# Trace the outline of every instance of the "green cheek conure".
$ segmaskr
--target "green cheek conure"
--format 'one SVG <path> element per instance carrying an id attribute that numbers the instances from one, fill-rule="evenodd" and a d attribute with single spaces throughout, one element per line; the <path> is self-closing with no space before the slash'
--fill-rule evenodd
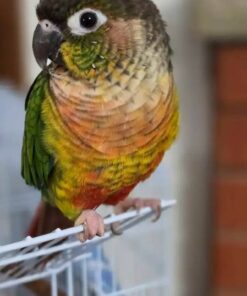
<path id="1" fill-rule="evenodd" d="M 74 220 L 76 225 L 84 223 L 87 231 L 78 238 L 84 240 L 104 233 L 103 218 L 94 210 L 102 204 L 117 205 L 117 212 L 124 211 L 133 206 L 138 207 L 149 206 L 159 212 L 159 202 L 155 200 L 125 200 L 136 185 L 149 177 L 161 162 L 165 152 L 173 142 L 178 132 L 179 113 L 178 102 L 172 71 L 171 50 L 165 25 L 156 6 L 149 0 L 41 0 L 37 7 L 38 25 L 33 36 L 33 49 L 36 59 L 42 70 L 33 84 L 26 99 L 26 116 L 22 155 L 22 174 L 26 182 L 40 190 L 44 201 L 37 214 L 31 229 L 31 235 L 44 234 L 46 225 L 49 229 L 70 225 Z M 48 58 L 51 62 L 48 66 Z"/>

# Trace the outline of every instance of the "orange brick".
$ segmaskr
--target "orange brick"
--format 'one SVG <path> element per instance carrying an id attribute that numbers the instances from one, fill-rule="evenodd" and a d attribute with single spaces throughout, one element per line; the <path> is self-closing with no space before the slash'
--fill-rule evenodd
<path id="1" fill-rule="evenodd" d="M 247 104 L 247 44 L 238 45 L 224 45 L 217 47 L 215 55 L 216 77 L 216 88 L 217 98 L 222 102 L 229 104 Z"/>
<path id="2" fill-rule="evenodd" d="M 247 174 L 236 174 L 234 175 L 224 176 L 216 178 L 215 187 L 215 222 L 217 230 L 230 231 L 247 231 Z"/>
<path id="3" fill-rule="evenodd" d="M 218 288 L 218 290 L 217 288 L 213 294 L 213 296 L 246 296 L 247 294 L 247 289 L 242 290 L 230 289 L 222 289 Z"/>
<path id="4" fill-rule="evenodd" d="M 214 281 L 215 287 L 219 287 L 231 289 L 247 289 L 247 244 L 242 243 L 232 243 L 219 241 L 215 244 L 214 255 Z"/>
<path id="5" fill-rule="evenodd" d="M 247 114 L 223 114 L 218 115 L 217 119 L 216 134 L 216 162 L 219 167 L 232 168 L 241 168 L 239 169 L 247 168 Z"/>

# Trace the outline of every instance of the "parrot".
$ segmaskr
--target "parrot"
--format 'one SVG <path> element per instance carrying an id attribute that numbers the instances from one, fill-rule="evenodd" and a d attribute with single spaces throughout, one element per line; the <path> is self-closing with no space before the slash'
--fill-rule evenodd
<path id="1" fill-rule="evenodd" d="M 33 35 L 33 52 L 41 71 L 32 85 L 26 98 L 25 107 L 26 112 L 23 141 L 21 172 L 27 184 L 41 191 L 42 200 L 29 231 L 34 235 L 41 234 L 54 226 L 61 227 L 84 225 L 84 232 L 77 236 L 82 241 L 104 235 L 104 222 L 102 216 L 96 210 L 101 205 L 115 206 L 117 215 L 132 208 L 138 209 L 149 205 L 160 216 L 160 201 L 153 199 L 128 198 L 133 189 L 152 175 L 164 157 L 166 152 L 177 137 L 179 130 L 179 101 L 173 73 L 172 57 L 173 53 L 166 25 L 157 6 L 150 0 L 40 0 L 36 9 L 38 23 Z"/>

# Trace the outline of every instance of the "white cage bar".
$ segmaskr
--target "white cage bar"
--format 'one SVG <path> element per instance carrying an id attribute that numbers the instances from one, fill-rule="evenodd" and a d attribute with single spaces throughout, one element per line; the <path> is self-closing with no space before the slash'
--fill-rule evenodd
<path id="1" fill-rule="evenodd" d="M 132 211 L 117 216 L 113 215 L 105 219 L 106 234 L 101 238 L 96 238 L 83 244 L 75 239 L 75 234 L 79 233 L 83 231 L 83 226 L 76 227 L 64 230 L 58 229 L 49 234 L 34 238 L 28 237 L 25 240 L 3 246 L 0 246 L 0 291 L 23 285 L 31 282 L 43 280 L 51 282 L 51 296 L 58 296 L 61 283 L 58 278 L 62 275 L 65 275 L 63 295 L 74 296 L 108 295 L 112 296 L 141 295 L 163 295 L 162 293 L 152 292 L 167 284 L 167 280 L 163 277 L 127 288 L 120 288 L 115 277 L 113 275 L 111 292 L 108 293 L 104 292 L 103 286 L 102 269 L 100 267 L 102 263 L 102 244 L 110 240 L 114 236 L 110 230 L 110 224 L 118 222 L 124 233 L 128 230 L 139 224 L 153 215 L 153 211 L 149 208 L 144 208 L 140 212 Z M 98 257 L 98 262 L 94 270 L 94 294 L 90 294 L 90 282 L 88 276 L 89 263 L 92 256 Z M 162 202 L 162 210 L 164 211 L 172 207 L 177 203 L 173 200 Z M 80 277 L 80 289 L 75 288 L 75 276 Z M 121 239 L 125 239 L 124 234 Z"/>

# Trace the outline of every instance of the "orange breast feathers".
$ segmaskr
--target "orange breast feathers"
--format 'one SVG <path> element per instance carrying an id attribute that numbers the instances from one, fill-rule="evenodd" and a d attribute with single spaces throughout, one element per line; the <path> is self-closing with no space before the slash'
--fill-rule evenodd
<path id="1" fill-rule="evenodd" d="M 125 198 L 138 182 L 145 180 L 157 167 L 166 151 L 175 139 L 178 132 L 178 125 L 179 117 L 177 97 L 171 73 L 160 74 L 160 72 L 152 76 L 147 76 L 144 70 L 131 79 L 123 81 L 116 79 L 116 83 L 109 82 L 105 79 L 94 82 L 95 87 L 80 80 L 74 80 L 59 69 L 53 74 L 50 84 L 50 95 L 46 101 L 43 115 L 48 127 L 44 136 L 46 144 L 52 153 L 56 155 L 57 164 L 50 185 L 50 191 L 55 203 L 65 215 L 73 219 L 84 209 L 96 207 L 103 203 L 115 203 L 121 199 Z"/>
<path id="2" fill-rule="evenodd" d="M 151 85 L 150 79 L 143 79 L 138 85 L 137 81 L 130 81 L 128 89 L 123 86 L 115 85 L 108 86 L 107 82 L 95 88 L 78 80 L 73 80 L 68 76 L 64 76 L 63 73 L 59 73 L 51 80 L 51 90 L 55 94 L 57 109 L 64 123 L 72 133 L 86 145 L 92 148 L 96 151 L 105 155 L 114 156 L 121 156 L 130 154 L 151 145 L 169 138 L 171 119 L 177 111 L 177 99 L 174 95 L 174 90 L 173 79 L 168 72 Z"/>

